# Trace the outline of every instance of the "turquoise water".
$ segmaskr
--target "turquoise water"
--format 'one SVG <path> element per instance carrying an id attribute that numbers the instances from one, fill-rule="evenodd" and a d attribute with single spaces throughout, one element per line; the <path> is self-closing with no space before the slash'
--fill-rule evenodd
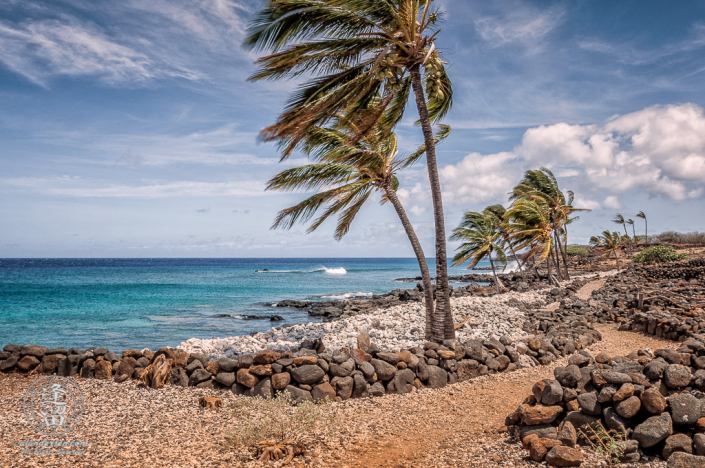
<path id="1" fill-rule="evenodd" d="M 419 271 L 415 259 L 390 259 L 0 259 L 0 348 L 8 343 L 85 348 L 92 346 L 105 346 L 115 350 L 149 347 L 174 346 L 191 337 L 208 338 L 240 335 L 267 330 L 273 326 L 318 321 L 299 310 L 273 307 L 267 303 L 288 299 L 326 300 L 385 293 L 393 289 L 414 287 L 415 283 L 395 282 L 395 278 L 419 276 Z M 266 316 L 277 314 L 285 319 L 280 322 L 242 319 L 243 314 Z M 449 270 L 452 275 L 462 274 L 468 270 L 456 267 Z M 435 263 L 429 260 L 432 271 Z"/>

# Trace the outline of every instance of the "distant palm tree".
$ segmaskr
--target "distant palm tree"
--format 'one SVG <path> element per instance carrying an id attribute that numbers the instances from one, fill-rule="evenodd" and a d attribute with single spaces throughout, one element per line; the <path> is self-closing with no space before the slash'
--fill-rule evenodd
<path id="1" fill-rule="evenodd" d="M 618 213 L 612 221 L 614 223 L 623 225 L 624 230 L 626 235 L 628 236 L 627 230 L 626 227 L 626 221 L 624 217 L 620 214 Z"/>
<path id="2" fill-rule="evenodd" d="M 433 0 L 281 0 L 266 2 L 250 23 L 244 43 L 245 48 L 272 52 L 258 60 L 260 67 L 250 80 L 294 79 L 303 76 L 313 77 L 294 93 L 276 123 L 260 132 L 263 140 L 279 142 L 283 160 L 294 152 L 311 128 L 325 125 L 338 114 L 345 114 L 345 122 L 356 122 L 358 129 L 353 138 L 358 140 L 373 130 L 378 121 L 391 130 L 400 122 L 413 93 L 426 148 L 426 160 L 433 206 L 436 246 L 437 308 L 445 312 L 445 339 L 455 339 L 450 302 L 450 288 L 448 280 L 445 224 L 432 125 L 442 119 L 452 107 L 453 99 L 452 85 L 435 43 L 440 30 L 437 26 L 442 12 L 432 6 Z M 373 106 L 368 105 L 379 95 L 383 97 Z"/>
<path id="3" fill-rule="evenodd" d="M 606 230 L 599 236 L 593 236 L 590 240 L 590 245 L 601 248 L 605 251 L 605 255 L 607 256 L 612 253 L 616 261 L 618 270 L 620 267 L 619 259 L 616 252 L 627 242 L 628 236 L 622 236 L 617 232 L 611 232 Z"/>
<path id="4" fill-rule="evenodd" d="M 628 219 L 627 221 L 626 219 L 626 224 L 628 224 L 632 226 L 633 232 L 633 239 L 637 240 L 636 239 L 635 228 L 635 223 L 632 219 Z"/>
<path id="5" fill-rule="evenodd" d="M 645 243 L 648 243 L 648 224 L 646 216 L 643 211 L 639 211 L 641 212 L 637 213 L 636 217 L 643 219 L 645 222 Z"/>
<path id="6" fill-rule="evenodd" d="M 502 233 L 499 228 L 499 221 L 493 216 L 489 216 L 473 212 L 471 216 L 466 216 L 460 226 L 454 229 L 450 240 L 458 240 L 463 242 L 457 249 L 458 253 L 453 258 L 453 265 L 459 265 L 469 260 L 468 269 L 474 268 L 484 257 L 489 259 L 495 282 L 495 287 L 498 293 L 503 286 L 502 282 L 497 276 L 493 256 L 495 255 L 500 264 L 506 267 L 507 259 L 504 250 L 504 241 Z"/>
<path id="7" fill-rule="evenodd" d="M 426 316 L 426 339 L 430 341 L 443 341 L 445 334 L 445 313 L 434 314 L 433 288 L 425 256 L 414 230 L 396 193 L 399 183 L 395 173 L 402 169 L 408 167 L 421 158 L 425 150 L 423 146 L 416 152 L 406 157 L 399 157 L 396 135 L 380 128 L 374 133 L 369 134 L 357 144 L 352 144 L 348 131 L 337 128 L 316 127 L 310 131 L 301 148 L 317 163 L 284 170 L 269 181 L 267 189 L 290 191 L 300 189 L 308 190 L 324 188 L 298 204 L 280 211 L 272 227 L 289 229 L 298 222 L 307 223 L 319 209 L 325 208 L 322 215 L 309 226 L 308 233 L 315 230 L 329 217 L 337 213 L 338 221 L 334 237 L 338 241 L 347 233 L 354 219 L 373 191 L 381 191 L 382 203 L 389 201 L 395 209 L 410 241 L 420 267 L 424 289 Z M 448 136 L 451 127 L 442 126 L 435 139 L 435 144 Z"/>

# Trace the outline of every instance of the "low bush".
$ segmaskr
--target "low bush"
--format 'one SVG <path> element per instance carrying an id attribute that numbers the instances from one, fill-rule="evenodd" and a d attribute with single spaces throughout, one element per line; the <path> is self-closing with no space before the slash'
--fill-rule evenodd
<path id="1" fill-rule="evenodd" d="M 586 257 L 590 255 L 590 253 L 587 246 L 577 245 L 569 245 L 566 249 L 566 254 L 569 256 Z"/>
<path id="2" fill-rule="evenodd" d="M 271 399 L 256 397 L 238 398 L 231 406 L 236 427 L 225 436 L 224 448 L 236 450 L 251 447 L 264 440 L 273 440 L 277 441 L 292 440 L 298 443 L 311 442 L 315 437 L 316 430 L 322 430 L 328 435 L 335 430 L 334 420 L 329 403 L 316 404 L 312 402 L 305 402 L 295 405 L 289 393 L 283 392 Z"/>
<path id="3" fill-rule="evenodd" d="M 687 254 L 677 253 L 673 247 L 665 246 L 657 246 L 648 248 L 637 254 L 632 258 L 632 262 L 637 263 L 662 263 L 681 260 L 688 259 Z"/>
<path id="4" fill-rule="evenodd" d="M 655 242 L 675 244 L 688 244 L 705 245 L 705 233 L 696 232 L 686 233 L 681 233 L 672 231 L 668 231 L 654 236 L 650 236 L 650 241 Z"/>

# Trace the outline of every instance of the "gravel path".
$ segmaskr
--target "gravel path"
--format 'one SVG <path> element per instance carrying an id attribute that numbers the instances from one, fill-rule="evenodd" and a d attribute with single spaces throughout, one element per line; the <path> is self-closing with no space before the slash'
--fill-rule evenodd
<path id="1" fill-rule="evenodd" d="M 339 467 L 480 467 L 537 466 L 524 460 L 526 454 L 515 444 L 508 444 L 507 435 L 494 432 L 503 424 L 504 419 L 529 393 L 535 380 L 551 376 L 553 368 L 564 363 L 558 360 L 551 365 L 488 376 L 435 390 L 424 390 L 405 395 L 391 395 L 373 399 L 351 400 L 333 405 L 324 410 L 333 412 L 340 432 L 331 438 L 317 432 L 312 435 L 320 440 L 305 458 L 297 458 L 294 466 Z M 232 394 L 191 388 L 169 387 L 158 391 L 142 389 L 131 382 L 122 384 L 96 380 L 76 380 L 83 393 L 86 409 L 83 422 L 62 440 L 88 441 L 88 453 L 80 456 L 56 455 L 21 455 L 21 447 L 13 446 L 13 442 L 42 440 L 25 421 L 22 411 L 22 398 L 26 389 L 36 378 L 13 374 L 0 377 L 0 461 L 3 466 L 22 467 L 45 466 L 70 467 L 206 467 L 261 466 L 254 462 L 245 462 L 235 453 L 223 451 L 221 446 L 225 433 L 244 421 L 234 417 L 228 405 L 236 399 Z M 592 353 L 603 352 L 612 355 L 623 355 L 640 348 L 678 347 L 676 343 L 663 341 L 629 332 L 619 332 L 613 327 L 602 327 L 603 340 L 589 348 Z M 197 401 L 201 395 L 221 396 L 226 404 L 224 408 L 213 411 L 198 408 Z M 589 460 L 583 466 L 589 468 L 599 466 Z M 649 468 L 666 466 L 652 463 Z"/>

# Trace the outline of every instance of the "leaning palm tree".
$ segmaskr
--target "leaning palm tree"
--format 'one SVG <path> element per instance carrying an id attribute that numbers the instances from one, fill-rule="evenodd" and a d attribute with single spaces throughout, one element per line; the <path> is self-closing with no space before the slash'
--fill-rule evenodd
<path id="1" fill-rule="evenodd" d="M 558 276 L 569 280 L 567 255 L 565 249 L 568 243 L 566 225 L 572 221 L 571 215 L 579 211 L 591 211 L 584 209 L 573 207 L 574 195 L 572 191 L 563 192 L 560 188 L 557 179 L 549 169 L 542 168 L 538 170 L 530 170 L 525 173 L 523 178 L 510 194 L 510 200 L 529 199 L 537 200 L 544 204 L 548 207 L 553 228 L 552 230 L 555 242 L 555 258 Z M 564 270 L 561 274 L 559 257 L 563 259 Z"/>
<path id="2" fill-rule="evenodd" d="M 636 242 L 637 236 L 636 238 L 635 228 L 635 224 L 634 220 L 630 219 L 626 219 L 626 224 L 628 224 L 632 226 L 633 232 L 633 238 Z"/>
<path id="3" fill-rule="evenodd" d="M 626 221 L 624 217 L 620 214 L 616 214 L 613 220 L 611 221 L 617 224 L 620 224 L 624 227 L 625 235 L 629 236 L 628 235 L 626 227 Z"/>
<path id="4" fill-rule="evenodd" d="M 555 282 L 551 274 L 551 256 L 554 245 L 553 228 L 554 224 L 551 218 L 551 214 L 547 204 L 540 199 L 535 200 L 521 199 L 516 201 L 507 212 L 508 225 L 512 233 L 512 238 L 518 241 L 517 249 L 530 248 L 524 258 L 538 260 L 539 264 L 547 261 L 548 279 L 549 283 Z"/>
<path id="5" fill-rule="evenodd" d="M 373 130 L 378 121 L 391 131 L 400 121 L 413 91 L 425 144 L 427 165 L 434 212 L 436 246 L 437 308 L 445 313 L 445 338 L 454 340 L 447 269 L 445 227 L 432 124 L 443 118 L 452 106 L 452 86 L 434 42 L 438 34 L 439 11 L 431 7 L 433 0 L 274 0 L 266 3 L 251 22 L 244 44 L 247 48 L 272 52 L 258 60 L 260 67 L 250 80 L 297 78 L 302 75 L 314 76 L 294 93 L 275 124 L 263 130 L 261 135 L 264 140 L 278 142 L 285 159 L 300 145 L 311 128 L 323 126 L 338 114 L 344 114 L 346 122 L 355 122 L 359 130 L 351 137 L 354 142 Z M 369 106 L 379 94 L 383 97 L 375 105 Z"/>
<path id="6" fill-rule="evenodd" d="M 324 212 L 308 227 L 308 232 L 315 231 L 328 217 L 338 214 L 338 221 L 334 238 L 339 241 L 348 231 L 358 212 L 374 191 L 382 192 L 382 203 L 389 201 L 395 209 L 409 239 L 420 267 L 424 291 L 426 314 L 426 339 L 430 341 L 442 341 L 445 335 L 444 316 L 434 317 L 434 301 L 433 288 L 426 258 L 416 234 L 396 193 L 399 184 L 396 174 L 399 170 L 408 167 L 422 157 L 425 149 L 421 147 L 417 152 L 405 157 L 398 156 L 396 135 L 380 128 L 374 133 L 370 133 L 356 144 L 352 144 L 349 136 L 350 132 L 335 126 L 331 128 L 318 127 L 311 130 L 302 148 L 316 163 L 284 170 L 269 181 L 267 189 L 290 191 L 300 189 L 324 189 L 296 205 L 282 210 L 276 217 L 273 228 L 290 228 L 298 222 L 307 223 L 320 208 Z M 442 125 L 436 144 L 450 133 L 450 127 Z"/>
<path id="7" fill-rule="evenodd" d="M 620 267 L 619 259 L 616 252 L 621 249 L 628 239 L 628 236 L 622 236 L 617 232 L 611 232 L 606 230 L 599 236 L 593 236 L 590 240 L 590 245 L 604 249 L 605 257 L 612 253 L 616 261 L 618 270 Z"/>
<path id="8" fill-rule="evenodd" d="M 636 217 L 643 219 L 645 222 L 645 243 L 648 243 L 648 224 L 646 216 L 644 212 L 643 211 L 639 211 L 641 212 L 637 213 Z"/>
<path id="9" fill-rule="evenodd" d="M 517 268 L 524 280 L 526 280 L 526 278 L 523 266 L 523 262 L 519 259 L 514 246 L 515 241 L 511 238 L 511 231 L 506 221 L 507 211 L 502 204 L 496 204 L 486 207 L 482 212 L 483 215 L 493 217 L 498 224 L 498 228 L 503 237 L 505 243 L 509 249 L 514 259 L 517 264 Z M 468 212 L 465 216 L 471 215 L 472 212 Z"/>
<path id="10" fill-rule="evenodd" d="M 461 225 L 453 230 L 451 240 L 463 241 L 453 259 L 453 265 L 460 265 L 469 260 L 468 269 L 473 269 L 483 258 L 488 258 L 490 263 L 494 278 L 495 287 L 498 293 L 503 286 L 496 273 L 495 265 L 492 257 L 495 255 L 501 266 L 506 266 L 507 260 L 504 250 L 504 241 L 502 233 L 499 228 L 500 224 L 496 218 L 478 213 L 472 212 L 467 214 Z"/>

